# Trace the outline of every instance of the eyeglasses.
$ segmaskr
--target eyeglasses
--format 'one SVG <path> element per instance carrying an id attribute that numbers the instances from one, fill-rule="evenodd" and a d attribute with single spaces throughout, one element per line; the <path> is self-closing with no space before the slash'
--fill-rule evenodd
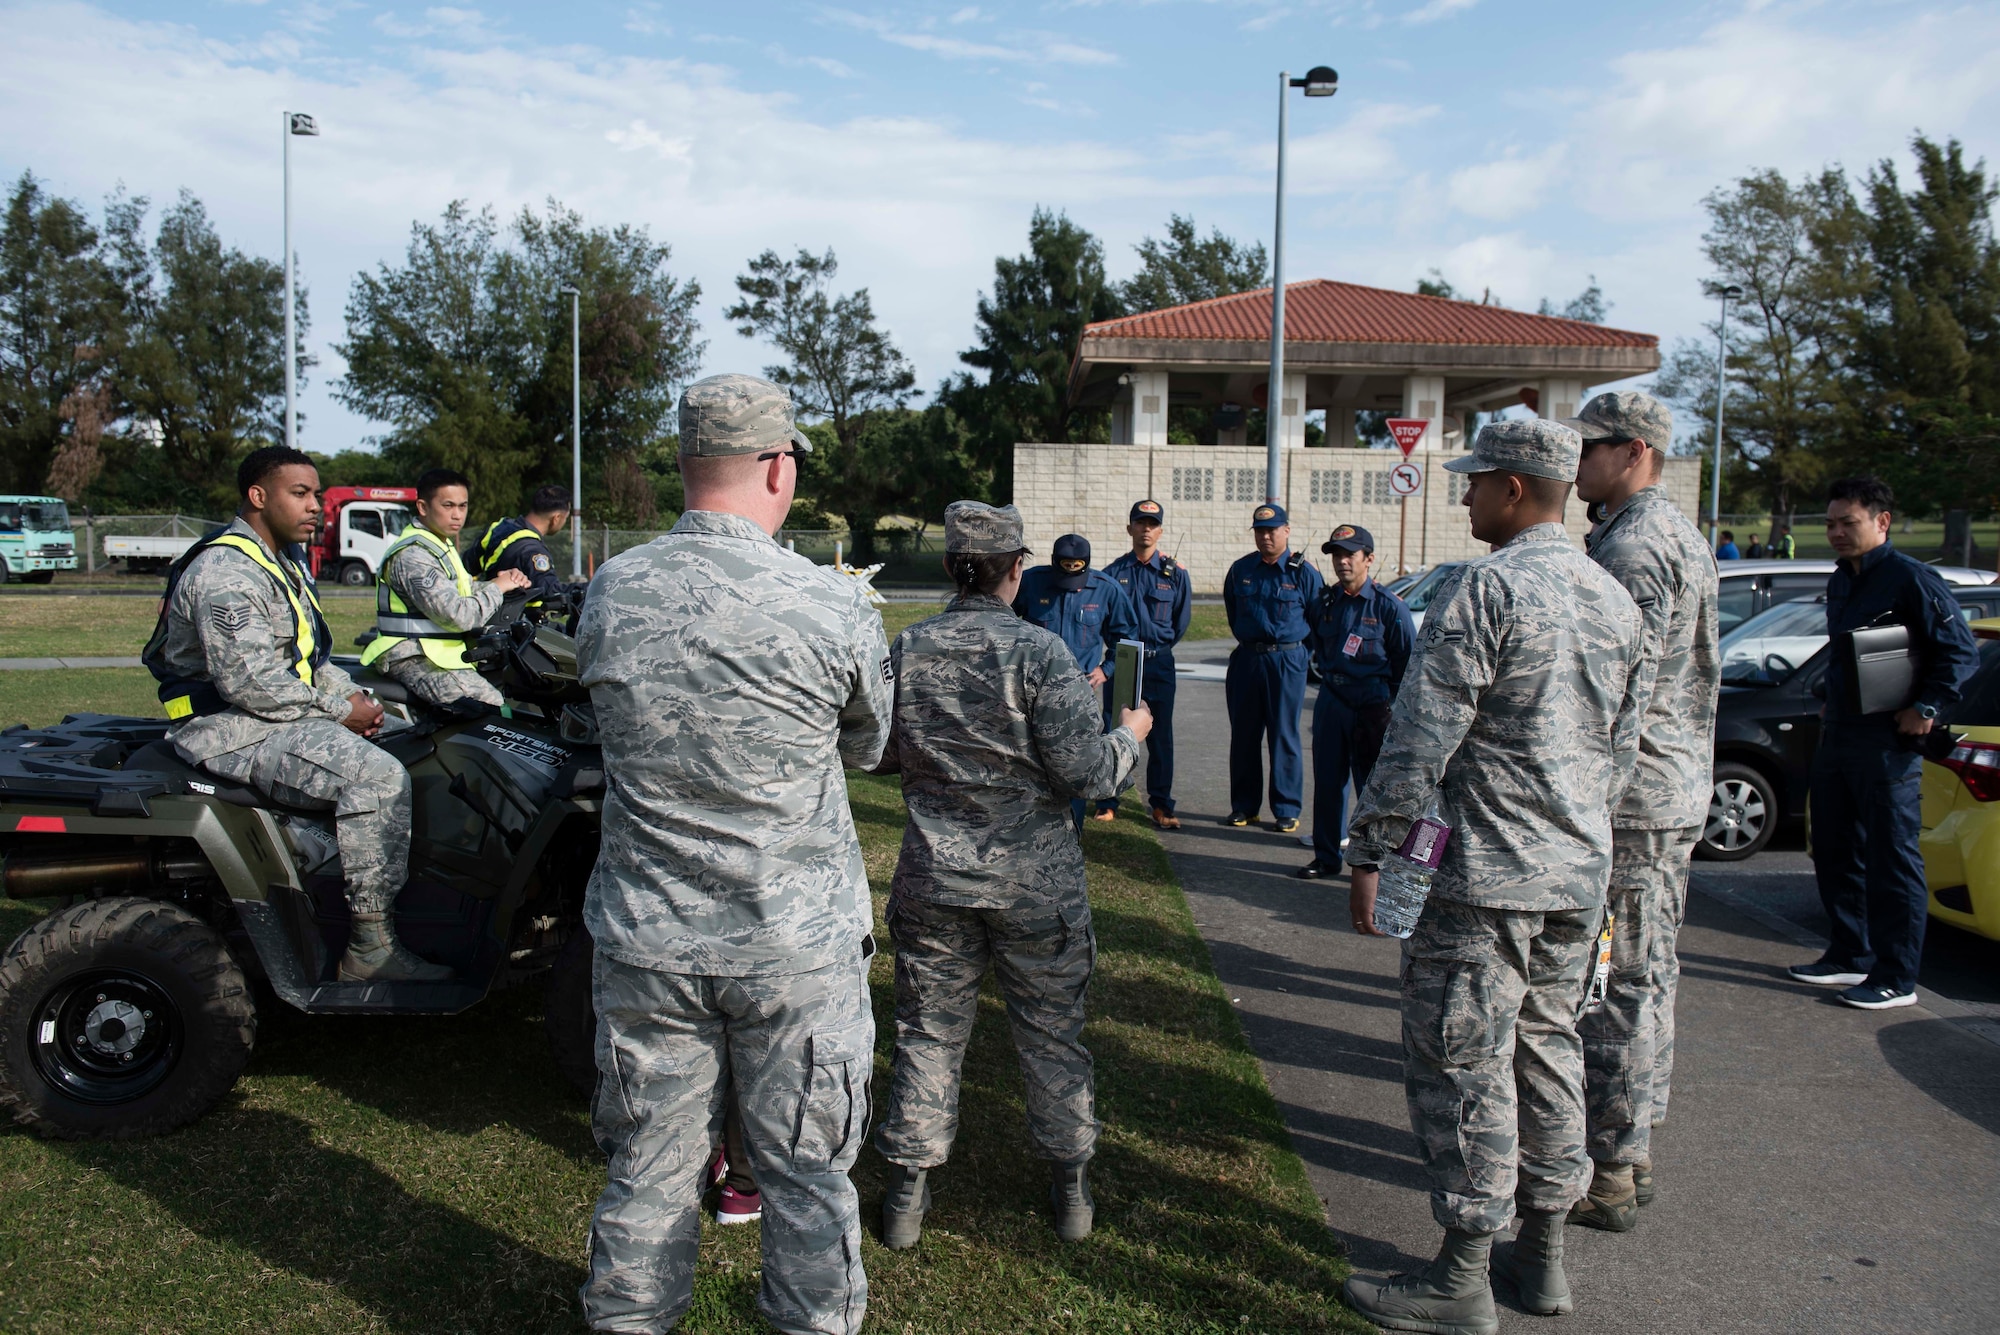
<path id="1" fill-rule="evenodd" d="M 1585 442 L 1586 446 L 1623 446 L 1638 442 L 1638 438 L 1622 437 L 1612 437 L 1608 438 L 1600 438 Z"/>
<path id="2" fill-rule="evenodd" d="M 796 461 L 805 457 L 807 452 L 794 445 L 786 450 L 759 454 L 756 461 L 766 461 L 786 457 L 792 458 Z"/>

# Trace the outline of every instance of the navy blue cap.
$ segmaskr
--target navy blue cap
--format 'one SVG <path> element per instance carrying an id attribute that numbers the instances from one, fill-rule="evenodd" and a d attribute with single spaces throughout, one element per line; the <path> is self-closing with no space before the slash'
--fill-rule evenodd
<path id="1" fill-rule="evenodd" d="M 1343 524 L 1334 529 L 1328 541 L 1322 544 L 1321 552 L 1330 554 L 1338 550 L 1350 552 L 1374 552 L 1375 545 L 1371 532 L 1359 526 Z"/>
<path id="2" fill-rule="evenodd" d="M 1288 515 L 1282 506 L 1274 504 L 1266 504 L 1258 506 L 1253 514 L 1252 528 L 1257 529 L 1283 527 L 1289 524 Z"/>
<path id="3" fill-rule="evenodd" d="M 1057 538 L 1052 547 L 1052 571 L 1054 588 L 1066 592 L 1080 590 L 1087 581 L 1091 549 L 1088 540 L 1083 535 L 1071 533 Z M 1080 561 L 1084 563 L 1073 572 L 1063 570 L 1064 561 Z"/>
<path id="4" fill-rule="evenodd" d="M 1163 525 L 1164 519 L 1163 509 L 1157 500 L 1147 499 L 1135 503 L 1130 510 L 1128 522 L 1145 522 Z"/>

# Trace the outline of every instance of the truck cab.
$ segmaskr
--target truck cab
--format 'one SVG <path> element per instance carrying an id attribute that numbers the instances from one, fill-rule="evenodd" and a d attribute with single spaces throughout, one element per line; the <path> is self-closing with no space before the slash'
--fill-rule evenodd
<path id="1" fill-rule="evenodd" d="M 57 570 L 74 570 L 77 565 L 74 534 L 65 500 L 51 496 L 0 495 L 0 582 L 19 580 L 24 583 L 45 584 L 51 582 Z"/>
<path id="2" fill-rule="evenodd" d="M 416 500 L 415 488 L 369 487 L 329 487 L 322 497 L 325 513 L 321 533 L 310 549 L 313 572 L 317 580 L 331 576 L 343 585 L 357 587 L 369 585 L 378 575 L 385 552 L 416 519 L 411 504 Z"/>

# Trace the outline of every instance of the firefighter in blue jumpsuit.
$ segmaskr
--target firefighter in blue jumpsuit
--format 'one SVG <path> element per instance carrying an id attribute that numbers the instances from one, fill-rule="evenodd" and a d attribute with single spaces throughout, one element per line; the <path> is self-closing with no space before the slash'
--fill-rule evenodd
<path id="1" fill-rule="evenodd" d="M 1308 610 L 1312 650 L 1321 680 L 1313 712 L 1314 820 L 1314 859 L 1296 874 L 1306 880 L 1335 876 L 1341 868 L 1340 843 L 1346 827 L 1345 789 L 1350 777 L 1357 795 L 1365 785 L 1379 753 L 1392 708 L 1414 645 L 1414 623 L 1404 603 L 1370 578 L 1374 551 L 1372 535 L 1365 528 L 1344 524 L 1335 528 L 1320 550 L 1332 556 L 1336 580 Z"/>
<path id="2" fill-rule="evenodd" d="M 1107 682 L 1106 648 L 1120 639 L 1140 637 L 1136 616 L 1123 589 L 1103 572 L 1089 568 L 1091 550 L 1088 540 L 1077 534 L 1065 534 L 1052 545 L 1052 564 L 1027 569 L 1012 609 L 1023 618 L 1061 637 L 1094 688 Z M 1082 798 L 1072 801 L 1073 816 L 1080 831 L 1085 808 Z"/>
<path id="3" fill-rule="evenodd" d="M 1191 580 L 1184 566 L 1158 550 L 1163 524 L 1163 509 L 1156 500 L 1136 502 L 1129 513 L 1128 532 L 1134 548 L 1111 563 L 1104 572 L 1124 589 L 1137 617 L 1138 633 L 1135 637 L 1147 646 L 1140 695 L 1153 714 L 1153 729 L 1148 739 L 1147 800 L 1155 826 L 1162 829 L 1179 829 L 1172 792 L 1173 770 L 1173 713 L 1177 686 L 1173 650 L 1188 629 L 1191 613 Z M 1097 819 L 1111 819 L 1116 801 L 1099 802 Z M 1106 688 L 1107 732 L 1109 728 L 1110 691 Z"/>
<path id="4" fill-rule="evenodd" d="M 1318 601 L 1325 580 L 1303 554 L 1289 551 L 1289 520 L 1282 506 L 1265 503 L 1253 512 L 1252 534 L 1257 550 L 1231 565 L 1224 582 L 1224 605 L 1238 647 L 1231 654 L 1226 675 L 1226 700 L 1231 729 L 1229 826 L 1245 826 L 1255 819 L 1263 803 L 1263 756 L 1267 737 L 1271 766 L 1269 796 L 1276 831 L 1296 832 L 1302 807 L 1303 769 L 1299 727 L 1308 661 L 1306 609 Z"/>
<path id="5" fill-rule="evenodd" d="M 1838 560 L 1826 593 L 1827 628 L 1833 644 L 1825 677 L 1824 723 L 1814 762 L 1809 796 L 1815 876 L 1832 931 L 1823 957 L 1788 970 L 1799 981 L 1842 988 L 1839 1001 L 1873 1011 L 1913 1005 L 1927 921 L 1928 895 L 1919 843 L 1922 746 L 1942 712 L 1957 701 L 1979 660 L 1976 645 L 1953 596 L 1936 570 L 1894 548 L 1890 538 L 1893 496 L 1888 484 L 1873 476 L 1840 479 L 1828 486 L 1827 536 Z M 1859 714 L 1850 633 L 1858 629 L 1887 623 L 1905 627 L 1920 662 L 1913 696 L 1900 710 Z"/>

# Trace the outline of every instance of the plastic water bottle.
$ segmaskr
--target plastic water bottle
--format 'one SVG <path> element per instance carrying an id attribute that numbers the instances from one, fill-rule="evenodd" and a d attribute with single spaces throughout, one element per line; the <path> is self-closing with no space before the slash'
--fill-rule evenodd
<path id="1" fill-rule="evenodd" d="M 1412 933 L 1431 889 L 1434 873 L 1441 862 L 1451 829 L 1430 815 L 1414 821 L 1403 844 L 1381 866 L 1372 923 L 1377 930 L 1394 938 L 1408 938 Z"/>

